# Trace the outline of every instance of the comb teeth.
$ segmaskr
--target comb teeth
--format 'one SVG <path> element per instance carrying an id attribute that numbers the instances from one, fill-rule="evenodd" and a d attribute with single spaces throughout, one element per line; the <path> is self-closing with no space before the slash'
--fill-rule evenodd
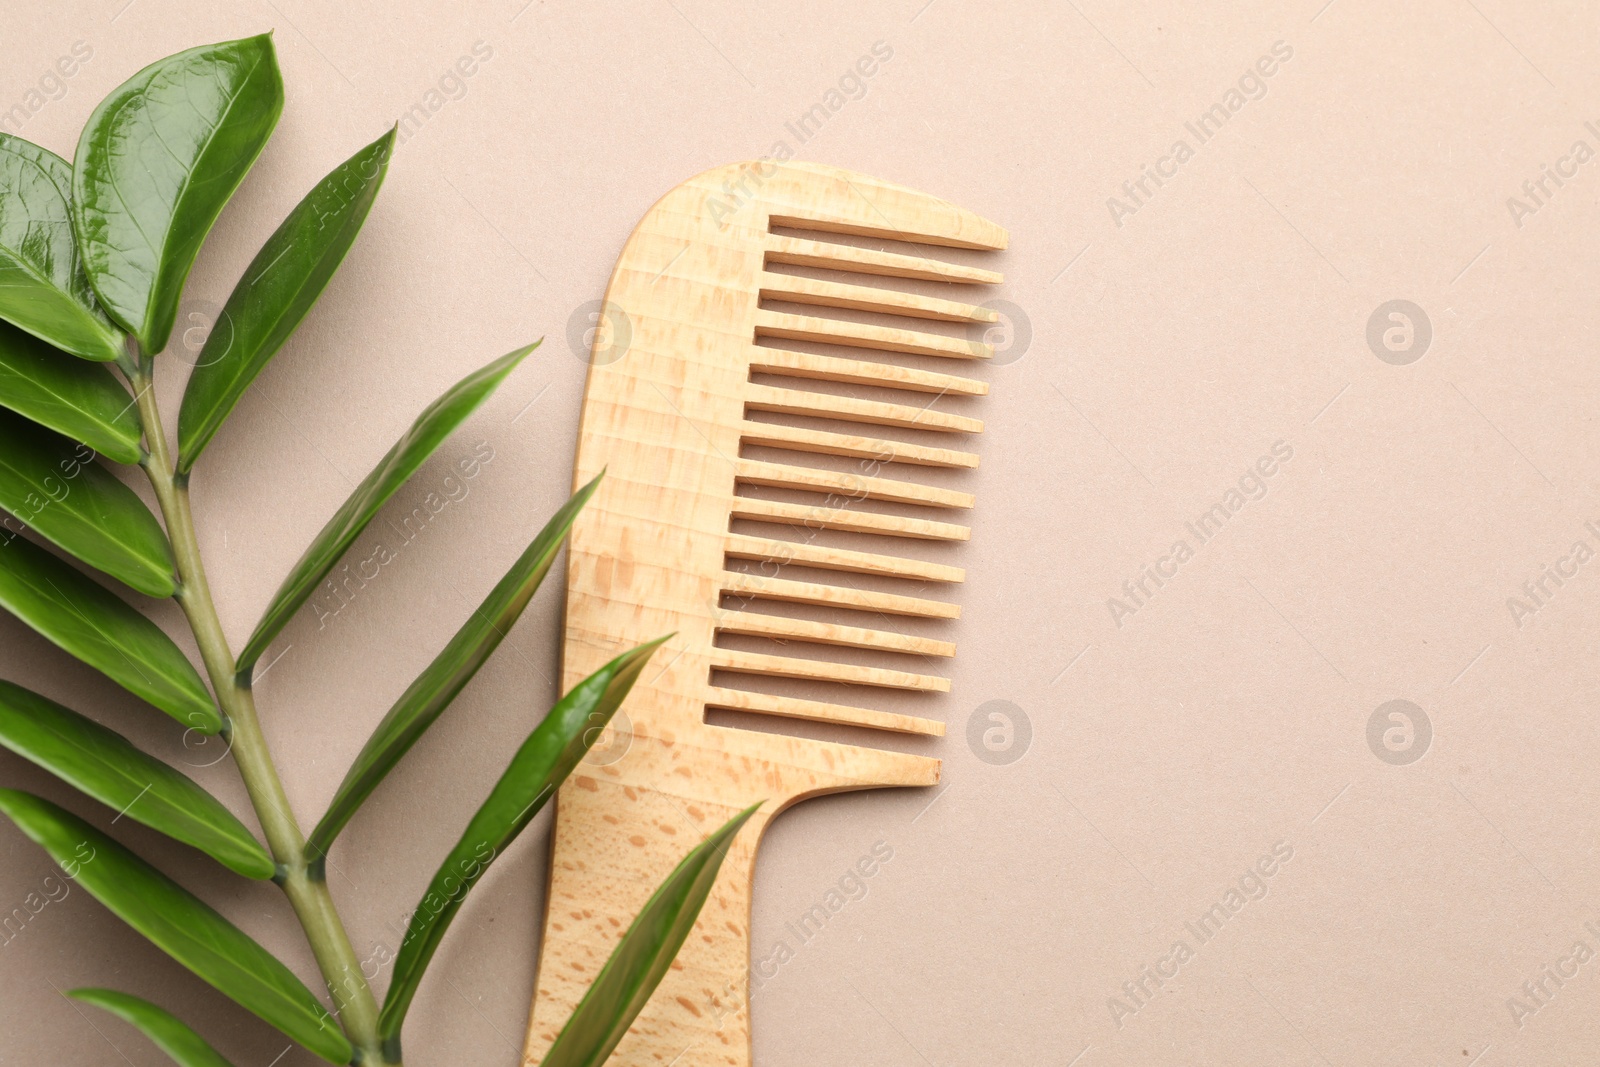
<path id="1" fill-rule="evenodd" d="M 919 256 L 912 256 L 826 242 L 770 235 L 767 244 L 766 261 L 882 276 L 922 280 L 997 284 L 1003 277 L 996 272 Z"/>
<path id="2" fill-rule="evenodd" d="M 904 389 L 919 392 L 965 395 L 986 395 L 988 384 L 974 379 L 904 367 L 894 364 L 847 359 L 755 346 L 750 357 L 752 370 L 803 378 Z"/>
<path id="3" fill-rule="evenodd" d="M 711 666 L 715 669 L 777 677 L 830 681 L 869 686 L 927 692 L 949 692 L 949 680 L 941 677 L 838 662 L 792 658 L 715 647 L 711 654 Z"/>
<path id="4" fill-rule="evenodd" d="M 886 327 L 843 320 L 759 310 L 755 318 L 756 337 L 774 337 L 834 344 L 892 352 L 964 359 L 987 359 L 993 357 L 993 345 L 915 330 Z"/>
<path id="5" fill-rule="evenodd" d="M 972 508 L 974 500 L 971 494 L 924 485 L 920 483 L 796 466 L 740 459 L 736 465 L 736 479 L 744 483 L 773 487 L 822 490 L 844 494 L 850 498 L 917 504 L 948 508 Z"/>
<path id="6" fill-rule="evenodd" d="M 944 736 L 945 725 L 935 720 L 868 709 L 743 690 L 712 687 L 707 702 L 708 707 L 859 726 L 911 734 Z"/>
<path id="7" fill-rule="evenodd" d="M 886 555 L 834 548 L 812 544 L 733 534 L 728 537 L 727 554 L 733 557 L 780 564 L 787 563 L 821 569 L 882 576 L 954 583 L 964 581 L 964 570 L 956 567 Z"/>
<path id="8" fill-rule="evenodd" d="M 993 323 L 998 321 L 998 313 L 991 309 L 955 301 L 928 297 L 894 290 L 814 279 L 767 271 L 760 278 L 760 295 L 764 298 L 854 310 L 895 314 L 919 318 L 957 322 Z"/>
<path id="9" fill-rule="evenodd" d="M 870 611 L 877 613 L 941 619 L 954 619 L 960 617 L 960 607 L 954 604 L 921 598 L 821 583 L 799 581 L 726 570 L 722 576 L 721 592 L 747 599 L 762 599 Z"/>
<path id="10" fill-rule="evenodd" d="M 754 521 L 779 522 L 814 530 L 831 529 L 849 532 L 885 534 L 924 540 L 962 541 L 970 539 L 970 529 L 964 526 L 916 518 L 872 512 L 853 511 L 843 506 L 834 507 L 736 496 L 733 505 L 732 517 Z"/>
<path id="11" fill-rule="evenodd" d="M 982 421 L 935 410 L 930 406 L 919 407 L 795 389 L 751 384 L 746 391 L 746 405 L 748 409 L 786 414 L 819 416 L 845 421 L 906 428 L 965 433 L 982 432 Z"/>
<path id="12" fill-rule="evenodd" d="M 745 421 L 740 437 L 744 443 L 888 463 L 895 462 L 937 467 L 960 468 L 977 468 L 980 458 L 973 453 L 876 438 L 871 438 L 779 424 Z"/>
<path id="13" fill-rule="evenodd" d="M 948 642 L 916 637 L 893 632 L 741 611 L 727 614 L 717 625 L 718 631 L 749 636 L 760 636 L 794 640 L 818 644 L 903 652 L 927 656 L 949 657 L 954 655 L 954 645 Z"/>
<path id="14" fill-rule="evenodd" d="M 814 543 L 819 530 L 927 541 L 966 541 L 971 531 L 958 524 L 862 509 L 861 502 L 882 502 L 933 509 L 972 508 L 972 494 L 915 480 L 879 476 L 880 464 L 899 463 L 925 468 L 976 468 L 979 458 L 970 452 L 890 439 L 746 420 L 741 426 L 741 444 L 863 460 L 857 473 L 787 462 L 736 459 L 735 484 L 826 495 L 824 502 L 812 504 L 735 495 L 731 518 L 766 524 L 784 524 L 810 535 L 801 542 L 730 533 L 725 552 L 732 559 L 870 575 L 887 579 L 952 583 L 965 578 L 961 568 L 890 554 L 849 550 Z M 981 420 L 935 408 L 941 396 L 986 396 L 989 386 L 981 380 L 889 362 L 890 354 L 979 361 L 993 356 L 991 344 L 924 330 L 773 310 L 763 305 L 755 313 L 749 358 L 751 372 L 775 376 L 781 384 L 750 383 L 744 393 L 746 410 L 949 434 L 982 432 Z M 766 270 L 757 282 L 761 300 L 958 323 L 997 322 L 996 313 L 977 305 L 874 286 L 824 281 Z M 721 612 L 714 627 L 719 634 L 928 657 L 950 657 L 956 649 L 947 641 L 861 626 L 738 610 Z M 797 603 L 889 617 L 955 618 L 960 609 L 941 601 L 835 584 L 726 571 L 722 591 L 742 599 Z M 935 259 L 769 233 L 767 261 L 890 277 L 974 283 L 998 282 L 996 273 Z M 816 659 L 769 655 L 718 647 L 712 667 L 735 673 L 933 692 L 948 691 L 948 680 L 932 675 Z M 715 688 L 708 707 L 927 734 L 937 725 L 925 719 L 732 688 Z M 791 384 L 796 378 L 895 391 L 926 397 L 913 404 L 813 391 Z M 856 349 L 862 354 L 851 358 L 794 351 L 759 343 L 763 339 L 789 339 Z M 773 217 L 774 222 L 860 233 L 862 228 Z"/>

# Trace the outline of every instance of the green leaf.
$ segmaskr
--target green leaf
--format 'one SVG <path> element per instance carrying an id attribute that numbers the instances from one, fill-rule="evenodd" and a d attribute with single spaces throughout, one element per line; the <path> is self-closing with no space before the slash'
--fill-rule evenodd
<path id="1" fill-rule="evenodd" d="M 689 853 L 646 904 L 565 1025 L 539 1067 L 599 1067 L 607 1060 L 664 976 L 690 932 L 711 889 L 734 836 L 757 809 L 759 803 L 744 810 Z"/>
<path id="2" fill-rule="evenodd" d="M 92 360 L 113 361 L 125 353 L 123 336 L 98 306 L 83 269 L 73 234 L 71 205 L 73 166 L 53 153 L 13 135 L 0 133 L 0 317 L 58 348 Z"/>
<path id="3" fill-rule="evenodd" d="M 184 774 L 138 749 L 118 733 L 22 687 L 0 680 L 0 744 L 129 818 L 202 851 L 239 874 L 252 879 L 272 879 L 277 866 L 262 845 L 226 807 Z"/>
<path id="4" fill-rule="evenodd" d="M 134 400 L 106 368 L 67 358 L 35 337 L 0 322 L 0 405 L 84 444 L 113 461 L 126 464 L 138 463 L 142 457 L 141 430 Z"/>
<path id="5" fill-rule="evenodd" d="M 355 241 L 385 176 L 397 128 L 365 147 L 322 180 L 283 221 L 245 271 L 206 342 L 187 387 L 180 415 L 178 472 L 187 473 L 248 388 L 310 310 Z"/>
<path id="6" fill-rule="evenodd" d="M 239 675 L 246 678 L 274 639 L 306 601 L 380 509 L 438 447 L 499 385 L 523 358 L 537 346 L 538 342 L 510 353 L 463 379 L 433 403 L 380 461 L 323 528 L 281 586 L 238 659 Z"/>
<path id="7" fill-rule="evenodd" d="M 148 66 L 113 91 L 93 112 L 80 137 L 75 156 L 72 207 L 76 234 L 86 273 L 102 307 L 152 355 L 166 347 L 186 278 L 212 224 L 258 156 L 274 128 L 283 105 L 283 89 L 270 34 L 186 50 Z"/>
<path id="8" fill-rule="evenodd" d="M 198 898 L 119 843 L 66 810 L 31 794 L 0 788 L 0 809 L 32 840 L 44 848 L 76 882 L 122 920 L 209 984 L 311 1051 L 336 1064 L 348 1064 L 354 1050 L 322 1004 L 290 970 L 263 947 Z"/>
<path id="9" fill-rule="evenodd" d="M 352 764 L 322 819 L 308 839 L 308 856 L 325 856 L 335 838 L 371 793 L 456 697 L 503 640 L 537 590 L 579 512 L 598 486 L 599 476 L 581 489 L 558 511 L 445 648 L 390 709 Z"/>
<path id="10" fill-rule="evenodd" d="M 175 564 L 165 534 L 152 513 L 135 492 L 97 462 L 92 451 L 9 412 L 0 410 L 0 506 L 66 552 L 148 596 L 167 599 L 176 593 Z"/>
<path id="11" fill-rule="evenodd" d="M 0 605 L 46 638 L 190 728 L 205 734 L 219 733 L 224 723 L 203 681 L 183 653 L 159 627 L 111 592 L 63 561 L 25 539 L 0 531 Z"/>
<path id="12" fill-rule="evenodd" d="M 392 1058 L 398 1059 L 400 1028 L 425 971 L 466 896 L 494 861 L 520 834 L 586 754 L 634 684 L 652 654 L 668 638 L 660 638 L 614 659 L 564 696 L 526 740 L 433 879 L 411 920 L 397 959 L 379 1023 L 379 1034 Z"/>
<path id="13" fill-rule="evenodd" d="M 106 989 L 82 988 L 70 991 L 67 996 L 98 1007 L 118 1017 L 138 1029 L 180 1067 L 232 1067 L 229 1063 L 185 1023 L 152 1003 L 130 995 Z"/>

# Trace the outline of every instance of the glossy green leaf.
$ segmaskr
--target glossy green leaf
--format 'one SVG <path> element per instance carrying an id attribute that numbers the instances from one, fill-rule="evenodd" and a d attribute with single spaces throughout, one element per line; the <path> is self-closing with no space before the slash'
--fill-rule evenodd
<path id="1" fill-rule="evenodd" d="M 122 920 L 209 984 L 311 1051 L 335 1064 L 348 1064 L 354 1051 L 330 1014 L 304 984 L 277 958 L 198 898 L 119 843 L 76 816 L 46 800 L 24 792 L 0 788 L 0 809 L 33 841 L 43 847 L 76 882 Z"/>
<path id="2" fill-rule="evenodd" d="M 311 309 L 352 245 L 383 183 L 397 130 L 393 129 L 361 150 L 322 180 L 297 206 L 262 247 L 238 283 L 206 341 L 188 385 L 180 414 L 178 471 L 187 472 L 221 426 L 243 394 Z"/>
<path id="3" fill-rule="evenodd" d="M 445 648 L 390 709 L 352 764 L 324 816 L 308 839 L 308 855 L 325 856 L 333 841 L 365 800 L 456 697 L 503 640 L 533 596 L 550 567 L 579 512 L 598 486 L 599 476 L 581 489 L 558 511 Z"/>
<path id="4" fill-rule="evenodd" d="M 357 488 L 323 528 L 281 586 L 238 659 L 239 673 L 246 678 L 274 639 L 309 598 L 386 501 L 392 497 L 433 452 L 495 389 L 537 343 L 511 352 L 462 380 L 431 404 Z"/>
<path id="5" fill-rule="evenodd" d="M 124 354 L 124 337 L 99 307 L 84 272 L 74 237 L 70 205 L 73 179 L 73 166 L 53 153 L 11 134 L 0 133 L 0 317 L 62 350 L 96 361 L 112 361 Z"/>
<path id="6" fill-rule="evenodd" d="M 232 1067 L 229 1063 L 187 1025 L 166 1011 L 143 999 L 107 989 L 82 988 L 69 991 L 68 996 L 103 1009 L 135 1027 L 157 1046 L 179 1067 Z"/>
<path id="7" fill-rule="evenodd" d="M 523 744 L 438 871 L 412 916 L 396 962 L 379 1023 L 379 1035 L 392 1059 L 399 1059 L 399 1036 L 404 1019 L 424 973 L 465 898 L 494 860 L 515 840 L 591 748 L 632 687 L 654 651 L 667 639 L 662 638 L 619 656 L 564 695 Z"/>
<path id="8" fill-rule="evenodd" d="M 198 673 L 183 653 L 158 626 L 121 599 L 59 558 L 21 537 L 0 532 L 0 605 L 46 638 L 190 728 L 209 735 L 221 731 L 222 718 Z"/>
<path id="9" fill-rule="evenodd" d="M 141 428 L 134 400 L 106 368 L 66 357 L 40 340 L 5 323 L 0 323 L 0 405 L 84 444 L 117 463 L 134 464 L 142 459 Z"/>
<path id="10" fill-rule="evenodd" d="M 164 531 L 147 506 L 135 492 L 96 461 L 93 451 L 9 412 L 0 410 L 0 506 L 63 550 L 147 596 L 166 599 L 176 592 L 175 564 Z"/>
<path id="11" fill-rule="evenodd" d="M 742 811 L 688 854 L 642 909 L 543 1059 L 539 1067 L 599 1067 L 607 1060 L 668 970 L 695 923 L 735 835 L 759 807 L 759 803 Z"/>
<path id="12" fill-rule="evenodd" d="M 269 34 L 186 50 L 144 68 L 105 98 L 93 112 L 80 137 L 74 162 L 73 208 L 74 226 L 87 277 L 105 311 L 153 355 L 166 347 L 186 278 L 211 226 L 261 151 L 276 124 L 283 105 L 283 87 Z"/>
<path id="13" fill-rule="evenodd" d="M 0 680 L 0 744 L 48 771 L 124 816 L 205 852 L 240 875 L 255 879 L 271 879 L 277 867 L 265 848 L 229 810 L 187 776 L 134 746 L 123 736 L 63 706 L 19 686 Z"/>

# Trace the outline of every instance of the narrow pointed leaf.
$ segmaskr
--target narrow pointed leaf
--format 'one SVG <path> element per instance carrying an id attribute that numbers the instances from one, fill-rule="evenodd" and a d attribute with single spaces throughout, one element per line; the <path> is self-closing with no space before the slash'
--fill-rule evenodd
<path id="1" fill-rule="evenodd" d="M 599 1067 L 607 1060 L 666 973 L 691 930 L 712 887 L 733 838 L 761 804 L 757 804 L 742 811 L 690 853 L 659 888 L 630 927 L 542 1061 L 540 1067 Z"/>
<path id="2" fill-rule="evenodd" d="M 71 813 L 43 799 L 23 792 L 0 788 L 0 809 L 32 840 L 45 849 L 82 887 L 122 920 L 209 984 L 311 1051 L 335 1064 L 348 1064 L 354 1051 L 329 1013 L 305 985 L 277 958 L 198 898 L 119 843 Z"/>
<path id="3" fill-rule="evenodd" d="M 636 648 L 610 662 L 563 697 L 529 736 L 434 877 L 411 920 L 400 951 L 379 1022 L 379 1035 L 396 1055 L 403 1021 L 424 973 L 465 898 L 494 860 L 516 839 L 590 749 L 636 681 L 650 657 L 666 638 Z"/>
<path id="4" fill-rule="evenodd" d="M 222 718 L 198 673 L 183 653 L 158 626 L 121 599 L 59 558 L 21 537 L 0 532 L 0 605 L 47 639 L 190 728 L 211 735 L 222 730 Z"/>
<path id="5" fill-rule="evenodd" d="M 124 353 L 123 335 L 98 306 L 83 269 L 73 232 L 70 204 L 73 179 L 72 165 L 54 154 L 14 135 L 0 133 L 0 317 L 61 350 L 95 361 L 113 361 Z"/>
<path id="6" fill-rule="evenodd" d="M 8 682 L 0 680 L 0 744 L 129 818 L 205 852 L 243 877 L 269 880 L 276 872 L 276 863 L 248 829 L 221 803 L 184 774 L 139 749 L 121 735 L 42 696 Z"/>
<path id="7" fill-rule="evenodd" d="M 323 528 L 281 586 L 238 659 L 239 673 L 246 678 L 274 639 L 309 598 L 386 501 L 414 474 L 436 448 L 491 394 L 518 363 L 537 346 L 537 342 L 510 353 L 463 379 L 433 403 L 380 461 Z"/>
<path id="8" fill-rule="evenodd" d="M 141 461 L 141 429 L 134 400 L 106 368 L 67 357 L 36 338 L 5 323 L 0 323 L 0 405 L 84 444 L 117 463 L 132 464 Z"/>
<path id="9" fill-rule="evenodd" d="M 300 202 L 262 247 L 239 281 L 204 346 L 186 390 L 179 421 L 179 472 L 188 472 L 246 390 L 310 310 L 351 247 L 383 182 L 397 130 L 393 128 L 330 173 Z"/>
<path id="10" fill-rule="evenodd" d="M 598 477 L 582 488 L 558 511 L 430 666 L 418 677 L 384 717 L 348 771 L 324 817 L 308 839 L 308 855 L 325 856 L 335 838 L 371 793 L 457 696 L 512 628 L 544 578 L 579 512 L 598 486 Z"/>
<path id="11" fill-rule="evenodd" d="M 126 485 L 96 461 L 93 451 L 9 412 L 0 410 L 0 506 L 69 554 L 150 597 L 167 598 L 176 592 L 175 564 L 164 531 L 144 502 Z"/>
<path id="12" fill-rule="evenodd" d="M 82 1002 L 101 1008 L 135 1027 L 167 1055 L 179 1067 L 233 1067 L 213 1047 L 179 1019 L 148 1001 L 127 994 L 105 989 L 81 988 L 70 991 L 67 995 Z"/>
<path id="13" fill-rule="evenodd" d="M 153 355 L 166 347 L 186 278 L 211 226 L 261 151 L 276 124 L 283 105 L 283 87 L 269 34 L 185 50 L 148 66 L 113 91 L 93 112 L 80 137 L 74 162 L 73 208 L 74 226 L 87 277 L 105 311 Z"/>

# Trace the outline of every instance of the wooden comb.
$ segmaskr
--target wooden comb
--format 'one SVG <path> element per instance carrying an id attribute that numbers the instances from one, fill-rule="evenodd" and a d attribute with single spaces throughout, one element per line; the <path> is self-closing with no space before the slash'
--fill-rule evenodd
<path id="1" fill-rule="evenodd" d="M 900 554 L 926 542 L 964 540 L 967 528 L 937 519 L 857 506 L 878 500 L 934 513 L 972 506 L 970 494 L 879 472 L 977 466 L 977 455 L 946 446 L 982 429 L 979 420 L 935 408 L 940 397 L 986 394 L 983 381 L 905 364 L 905 355 L 937 363 L 988 358 L 993 347 L 960 335 L 822 314 L 823 308 L 952 323 L 994 323 L 988 309 L 889 287 L 885 277 L 985 285 L 1001 275 L 959 263 L 847 243 L 833 234 L 965 249 L 1003 249 L 1008 235 L 995 224 L 933 197 L 851 172 L 813 164 L 757 162 L 717 168 L 678 186 L 657 202 L 630 236 L 611 278 L 589 373 L 576 462 L 577 485 L 607 473 L 570 535 L 563 674 L 567 689 L 622 651 L 673 631 L 613 726 L 612 757 L 590 758 L 559 791 L 546 919 L 525 1061 L 538 1063 L 652 891 L 693 846 L 750 802 L 768 800 L 734 842 L 708 901 L 678 959 L 609 1062 L 634 1067 L 746 1067 L 750 1062 L 748 984 L 751 889 L 757 845 L 769 819 L 800 799 L 838 791 L 937 783 L 940 763 L 931 758 L 707 722 L 708 708 L 919 734 L 943 734 L 942 723 L 855 705 L 842 686 L 947 692 L 949 680 L 911 668 L 954 652 L 953 644 L 889 629 L 891 616 L 953 619 L 957 606 L 918 595 L 926 584 L 962 581 L 961 569 Z M 800 679 L 821 683 L 817 700 L 743 687 L 729 680 Z M 868 552 L 826 544 L 833 531 L 889 538 L 883 551 Z M 906 670 L 860 664 L 851 648 L 894 653 Z M 855 358 L 774 347 L 784 340 L 854 350 Z M 836 608 L 842 622 L 795 616 L 789 604 Z M 781 641 L 780 654 L 744 650 L 752 637 Z M 746 458 L 747 447 L 782 451 L 783 462 Z M 893 401 L 849 394 L 863 386 L 892 391 Z M 775 272 L 774 263 L 817 269 L 808 274 Z M 846 271 L 852 283 L 814 277 Z"/>

